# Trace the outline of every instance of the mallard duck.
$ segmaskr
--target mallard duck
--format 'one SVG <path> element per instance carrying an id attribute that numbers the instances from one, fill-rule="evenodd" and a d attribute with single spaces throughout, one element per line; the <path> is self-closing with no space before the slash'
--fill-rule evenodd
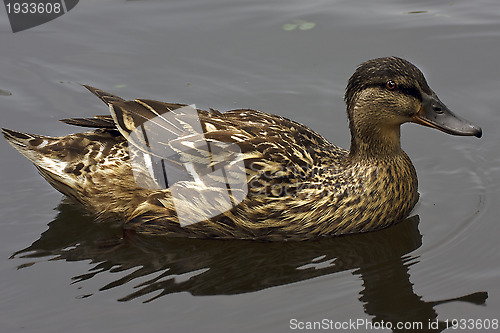
<path id="1" fill-rule="evenodd" d="M 419 199 L 417 176 L 414 166 L 400 144 L 400 124 L 413 122 L 455 135 L 482 137 L 481 128 L 453 114 L 429 87 L 421 71 L 409 61 L 394 56 L 369 60 L 358 66 L 348 82 L 345 94 L 351 139 L 350 150 L 337 147 L 306 126 L 283 117 L 249 109 L 238 109 L 225 112 L 200 110 L 188 105 L 167 103 L 143 99 L 129 101 L 90 86 L 84 86 L 109 106 L 111 116 L 63 119 L 64 123 L 97 129 L 61 137 L 26 134 L 4 129 L 3 134 L 11 145 L 33 162 L 40 173 L 54 188 L 81 204 L 100 221 L 120 221 L 125 229 L 139 234 L 178 237 L 231 239 L 300 240 L 372 231 L 389 226 L 407 217 Z"/>

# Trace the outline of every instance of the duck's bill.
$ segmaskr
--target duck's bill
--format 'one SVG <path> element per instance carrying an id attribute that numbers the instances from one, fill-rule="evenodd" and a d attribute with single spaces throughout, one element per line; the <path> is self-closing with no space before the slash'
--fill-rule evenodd
<path id="1" fill-rule="evenodd" d="M 413 118 L 413 122 L 440 130 L 448 134 L 464 136 L 475 136 L 479 138 L 482 136 L 482 129 L 478 126 L 466 120 L 459 117 L 450 111 L 439 99 L 435 94 L 431 95 L 424 95 L 423 98 L 422 107 L 418 113 Z"/>

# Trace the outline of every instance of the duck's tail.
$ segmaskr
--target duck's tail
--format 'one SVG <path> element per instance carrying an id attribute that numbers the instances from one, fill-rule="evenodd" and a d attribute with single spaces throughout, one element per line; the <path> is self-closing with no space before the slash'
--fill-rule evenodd
<path id="1" fill-rule="evenodd" d="M 80 186 L 78 181 L 74 174 L 68 173 L 68 171 L 71 166 L 70 160 L 67 152 L 64 152 L 64 145 L 59 138 L 50 137 L 23 133 L 3 128 L 2 133 L 9 143 L 11 145 L 34 164 L 41 174 L 52 186 L 65 195 L 78 199 L 77 191 Z"/>

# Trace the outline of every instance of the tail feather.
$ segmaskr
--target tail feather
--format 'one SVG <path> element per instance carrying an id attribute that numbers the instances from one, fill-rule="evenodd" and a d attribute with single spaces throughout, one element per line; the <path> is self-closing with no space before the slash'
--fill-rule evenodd
<path id="1" fill-rule="evenodd" d="M 92 118 L 75 118 L 61 119 L 60 121 L 70 125 L 81 126 L 79 127 L 101 128 L 105 128 L 112 129 L 116 128 L 113 118 L 110 116 L 96 116 Z"/>
<path id="2" fill-rule="evenodd" d="M 55 141 L 55 138 L 48 137 L 44 136 L 25 133 L 15 131 L 4 128 L 2 128 L 2 133 L 6 139 L 12 146 L 29 159 L 33 161 L 31 157 L 29 157 L 33 155 L 32 152 L 44 147 L 48 144 Z"/>
<path id="3" fill-rule="evenodd" d="M 63 156 L 51 147 L 58 144 L 59 139 L 45 136 L 24 133 L 2 128 L 2 133 L 9 143 L 17 150 L 34 164 L 44 178 L 55 188 L 64 194 L 75 198 L 74 190 L 79 186 L 76 179 L 66 172 L 70 162 L 64 160 Z"/>

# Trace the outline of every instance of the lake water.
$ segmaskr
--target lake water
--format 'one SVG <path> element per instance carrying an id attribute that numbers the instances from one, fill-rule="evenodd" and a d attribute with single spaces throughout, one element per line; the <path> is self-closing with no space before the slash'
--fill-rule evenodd
<path id="1" fill-rule="evenodd" d="M 285 116 L 309 126 L 339 146 L 349 147 L 349 135 L 343 101 L 344 86 L 357 65 L 370 58 L 393 55 L 409 59 L 423 70 L 431 86 L 452 111 L 483 127 L 484 138 L 456 137 L 412 124 L 402 126 L 402 144 L 417 168 L 421 198 L 410 219 L 380 232 L 312 242 L 290 243 L 259 243 L 240 241 L 163 240 L 139 238 L 120 243 L 120 230 L 112 226 L 92 224 L 92 218 L 62 201 L 63 196 L 49 186 L 26 159 L 0 139 L 0 214 L 0 332 L 298 332 L 306 323 L 325 320 L 330 331 L 348 331 L 345 323 L 358 322 L 357 331 L 368 332 L 371 325 L 422 322 L 427 331 L 442 331 L 453 319 L 467 320 L 468 329 L 447 331 L 472 331 L 481 323 L 491 331 L 500 318 L 500 247 L 499 243 L 500 155 L 500 1 L 465 1 L 344 1 L 231 1 L 227 0 L 159 1 L 83 0 L 73 10 L 55 20 L 26 31 L 12 34 L 5 12 L 0 12 L 0 80 L 1 126 L 27 132 L 58 136 L 78 130 L 56 121 L 61 118 L 84 117 L 108 113 L 105 106 L 78 84 L 90 84 L 126 98 L 146 98 L 194 104 L 201 108 L 252 108 Z"/>

